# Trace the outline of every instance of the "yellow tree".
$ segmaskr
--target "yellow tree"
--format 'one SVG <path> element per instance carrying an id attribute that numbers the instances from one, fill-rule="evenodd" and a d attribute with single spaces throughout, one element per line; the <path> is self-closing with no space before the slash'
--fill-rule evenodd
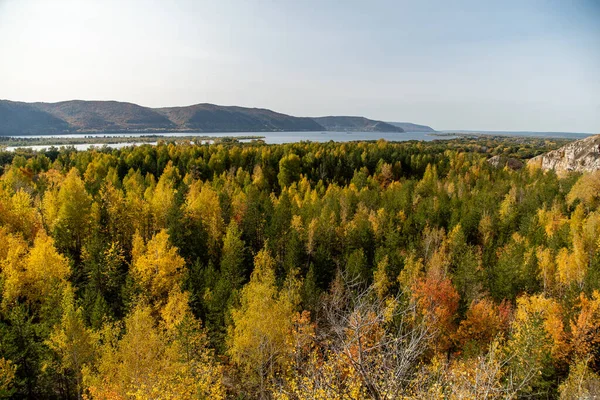
<path id="1" fill-rule="evenodd" d="M 25 270 L 23 278 L 26 286 L 25 291 L 25 295 L 31 300 L 45 302 L 52 298 L 56 298 L 62 294 L 62 290 L 66 287 L 67 279 L 70 274 L 69 264 L 66 258 L 58 253 L 54 245 L 54 240 L 41 231 L 36 238 L 32 247 L 24 262 Z"/>
<path id="2" fill-rule="evenodd" d="M 546 236 L 550 238 L 554 236 L 567 221 L 560 209 L 560 205 L 556 202 L 555 202 L 550 210 L 542 209 L 538 210 L 538 219 L 540 224 L 544 229 L 546 233 Z"/>
<path id="3" fill-rule="evenodd" d="M 567 201 L 571 204 L 578 199 L 582 201 L 588 208 L 592 206 L 598 198 L 600 193 L 600 171 L 586 172 L 579 178 L 567 196 Z"/>
<path id="4" fill-rule="evenodd" d="M 164 338 L 156 328 L 149 307 L 137 305 L 125 319 L 125 332 L 122 338 L 118 341 L 118 326 L 106 326 L 102 336 L 104 344 L 99 350 L 100 358 L 94 368 L 86 368 L 84 372 L 84 383 L 92 399 L 133 399 L 137 398 L 134 393 L 150 389 L 157 386 L 161 367 L 161 358 L 165 352 L 166 342 Z"/>
<path id="5" fill-rule="evenodd" d="M 60 183 L 56 183 L 46 190 L 43 196 L 41 204 L 42 217 L 42 221 L 44 225 L 48 232 L 53 232 L 55 228 L 58 221 L 58 214 L 60 206 L 58 198 L 58 194 L 59 188 Z"/>
<path id="6" fill-rule="evenodd" d="M 404 267 L 398 276 L 397 280 L 400 285 L 401 289 L 406 292 L 410 292 L 411 288 L 422 278 L 424 274 L 423 269 L 424 271 L 423 259 L 417 259 L 414 254 L 409 254 L 406 258 L 404 263 Z"/>
<path id="7" fill-rule="evenodd" d="M 124 246 L 128 247 L 136 226 L 134 214 L 130 209 L 126 201 L 125 195 L 122 190 L 114 186 L 111 182 L 106 182 L 102 187 L 99 193 L 100 201 L 101 211 L 105 213 L 104 217 L 106 222 L 105 229 L 110 236 L 113 242 L 117 242 Z"/>
<path id="8" fill-rule="evenodd" d="M 555 257 L 553 255 L 551 249 L 539 246 L 536 251 L 536 255 L 538 262 L 539 277 L 542 281 L 544 292 L 551 291 L 554 287 L 556 271 Z"/>
<path id="9" fill-rule="evenodd" d="M 590 299 L 582 293 L 579 298 L 577 306 L 579 312 L 570 324 L 572 334 L 571 343 L 571 347 L 574 354 L 581 360 L 587 359 L 592 363 L 600 363 L 598 356 L 600 349 L 600 291 L 594 290 Z"/>
<path id="10" fill-rule="evenodd" d="M 133 231 L 139 231 L 144 238 L 149 238 L 153 233 L 152 211 L 149 203 L 144 197 L 144 180 L 139 170 L 136 171 L 130 170 L 127 176 L 123 180 L 123 186 L 126 192 L 125 200 L 127 213 L 131 222 L 131 227 Z"/>
<path id="11" fill-rule="evenodd" d="M 564 361 L 567 354 L 567 347 L 562 319 L 562 308 L 555 300 L 539 295 L 530 296 L 525 295 L 517 299 L 517 306 L 514 320 L 511 327 L 511 333 L 505 348 L 510 357 L 509 372 L 509 380 L 518 386 L 517 391 L 524 393 L 530 392 L 534 387 L 547 377 L 552 366 Z"/>
<path id="12" fill-rule="evenodd" d="M 232 359 L 258 388 L 260 397 L 264 399 L 269 381 L 282 366 L 289 352 L 289 343 L 288 338 L 291 331 L 297 303 L 296 285 L 288 285 L 289 289 L 278 291 L 275 280 L 274 261 L 266 249 L 262 249 L 256 256 L 254 262 L 254 269 L 249 283 L 241 290 L 240 305 L 232 310 L 232 318 L 233 324 L 230 328 L 228 337 L 229 353 Z"/>
<path id="13" fill-rule="evenodd" d="M 60 368 L 63 373 L 69 372 L 74 374 L 76 382 L 78 398 L 82 399 L 82 367 L 93 360 L 97 338 L 95 334 L 85 326 L 82 315 L 82 307 L 76 307 L 73 290 L 69 285 L 64 292 L 62 305 L 63 311 L 61 323 L 55 327 L 48 341 L 49 346 L 58 356 L 60 360 Z"/>
<path id="14" fill-rule="evenodd" d="M 163 229 L 152 238 L 145 246 L 140 236 L 136 234 L 133 241 L 133 248 L 132 252 L 133 262 L 131 273 L 135 280 L 141 287 L 145 291 L 144 295 L 149 299 L 158 304 L 166 299 L 169 292 L 172 288 L 180 283 L 182 276 L 182 269 L 185 263 L 183 259 L 178 253 L 178 249 L 170 245 L 168 233 Z"/>
<path id="15" fill-rule="evenodd" d="M 104 331 L 103 338 L 104 343 L 99 353 L 100 357 L 95 365 L 84 370 L 84 383 L 90 399 L 163 399 L 167 400 L 201 398 L 206 399 L 223 399 L 225 394 L 221 380 L 222 374 L 220 366 L 212 359 L 212 355 L 207 348 L 203 333 L 198 329 L 197 322 L 182 303 L 187 295 L 179 293 L 173 295 L 167 308 L 180 311 L 174 320 L 164 321 L 160 325 L 153 317 L 151 308 L 139 303 L 125 319 L 125 331 L 122 337 L 118 340 L 118 326 L 107 326 Z"/>
<path id="16" fill-rule="evenodd" d="M 175 181 L 180 176 L 170 160 L 157 183 L 156 187 L 152 193 L 148 192 L 149 201 L 154 219 L 156 230 L 166 228 L 169 214 L 172 211 L 175 204 L 175 196 L 176 192 L 175 187 Z"/>
<path id="17" fill-rule="evenodd" d="M 0 398 L 10 398 L 14 391 L 13 386 L 16 374 L 16 366 L 9 360 L 3 359 L 5 358 L 0 358 Z"/>
<path id="18" fill-rule="evenodd" d="M 37 232 L 41 226 L 41 221 L 38 213 L 33 206 L 32 196 L 23 190 L 19 190 L 11 196 L 7 191 L 0 187 L 0 224 L 4 225 L 13 233 L 20 232 L 29 241 L 33 240 Z"/>
<path id="19" fill-rule="evenodd" d="M 24 259 L 28 251 L 27 243 L 20 237 L 7 232 L 6 228 L 2 227 L 0 230 L 0 271 L 2 272 L 0 282 L 3 283 L 2 292 L 2 305 L 5 309 L 14 303 L 22 293 L 25 285 L 25 270 Z"/>
<path id="20" fill-rule="evenodd" d="M 26 242 L 18 236 L 7 234 L 4 229 L 0 229 L 0 255 L 2 260 L 0 264 L 4 282 L 3 305 L 7 306 L 22 296 L 31 302 L 40 302 L 44 304 L 49 304 L 56 300 L 56 305 L 60 305 L 60 297 L 70 274 L 70 269 L 67 259 L 56 251 L 53 239 L 45 234 L 41 229 L 34 241 L 33 247 L 28 249 Z"/>
<path id="21" fill-rule="evenodd" d="M 189 305 L 189 293 L 183 292 L 178 288 L 174 288 L 169 295 L 167 303 L 161 311 L 161 322 L 160 326 L 163 330 L 170 345 L 167 351 L 167 356 L 171 363 L 179 365 L 180 370 L 184 371 L 190 386 L 194 387 L 199 398 L 221 399 L 226 395 L 222 383 L 223 371 L 221 366 L 215 361 L 213 352 L 208 347 L 208 340 L 199 320 L 194 317 Z"/>
<path id="22" fill-rule="evenodd" d="M 375 291 L 377 295 L 380 299 L 384 299 L 387 295 L 391 285 L 388 275 L 388 271 L 389 259 L 387 254 L 377 265 L 375 270 L 373 274 L 373 286 Z"/>
<path id="23" fill-rule="evenodd" d="M 79 254 L 84 239 L 89 229 L 90 223 L 91 198 L 87 192 L 84 183 L 80 177 L 76 168 L 72 168 L 62 183 L 58 192 L 55 198 L 56 206 L 48 205 L 51 210 L 53 207 L 57 210 L 54 221 L 47 221 L 50 227 L 54 227 L 54 229 L 59 247 L 73 251 L 75 255 Z"/>
<path id="24" fill-rule="evenodd" d="M 216 256 L 220 247 L 221 240 L 224 229 L 224 223 L 221 214 L 221 209 L 217 192 L 207 185 L 199 181 L 195 181 L 190 187 L 184 207 L 185 214 L 192 220 L 196 222 L 200 222 L 208 234 L 208 247 L 211 255 Z"/>
<path id="25" fill-rule="evenodd" d="M 566 248 L 562 248 L 558 253 L 556 257 L 556 280 L 565 287 L 569 287 L 572 285 L 576 285 L 582 290 L 587 270 L 587 254 L 578 249 L 571 252 Z M 575 237 L 574 241 L 580 240 Z M 579 246 L 573 245 L 577 248 Z"/>
<path id="26" fill-rule="evenodd" d="M 491 216 L 486 212 L 484 212 L 478 226 L 478 232 L 480 236 L 481 241 L 484 246 L 488 246 L 491 242 L 493 238 L 496 233 L 494 230 L 494 223 Z"/>
<path id="27" fill-rule="evenodd" d="M 515 208 L 518 202 L 518 196 L 519 194 L 516 186 L 513 185 L 500 204 L 499 213 L 501 220 L 509 220 L 513 217 L 515 212 Z"/>

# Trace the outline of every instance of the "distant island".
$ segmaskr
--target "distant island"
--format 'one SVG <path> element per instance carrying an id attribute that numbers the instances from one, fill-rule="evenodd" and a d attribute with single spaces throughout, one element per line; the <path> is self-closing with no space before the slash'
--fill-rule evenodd
<path id="1" fill-rule="evenodd" d="M 334 116 L 312 118 L 291 116 L 266 109 L 216 105 L 206 103 L 180 107 L 150 108 L 131 103 L 112 101 L 90 101 L 76 100 L 53 103 L 29 103 L 0 100 L 0 136 L 53 135 L 75 133 L 141 133 L 176 132 L 266 132 L 289 131 L 350 131 L 377 132 L 434 131 L 426 126 L 407 123 L 383 122 L 362 117 Z"/>

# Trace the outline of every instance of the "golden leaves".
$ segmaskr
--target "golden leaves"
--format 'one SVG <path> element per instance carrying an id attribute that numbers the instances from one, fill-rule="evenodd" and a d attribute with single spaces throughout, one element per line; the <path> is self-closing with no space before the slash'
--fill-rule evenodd
<path id="1" fill-rule="evenodd" d="M 45 301 L 60 294 L 70 274 L 70 269 L 67 259 L 56 251 L 53 239 L 40 230 L 34 241 L 33 247 L 29 250 L 26 243 L 18 237 L 11 235 L 5 236 L 6 241 L 1 241 L 6 244 L 5 257 L 2 262 L 2 270 L 5 280 L 3 301 L 5 305 L 15 300 L 20 296 L 24 296 L 30 301 Z"/>
<path id="2" fill-rule="evenodd" d="M 168 233 L 163 229 L 152 238 L 147 244 L 143 244 L 143 240 L 138 236 L 134 238 L 133 259 L 133 263 L 131 272 L 136 280 L 145 291 L 144 294 L 154 301 L 159 302 L 164 301 L 172 288 L 180 283 L 183 273 L 182 269 L 185 263 L 183 259 L 178 253 L 178 249 L 170 245 Z"/>

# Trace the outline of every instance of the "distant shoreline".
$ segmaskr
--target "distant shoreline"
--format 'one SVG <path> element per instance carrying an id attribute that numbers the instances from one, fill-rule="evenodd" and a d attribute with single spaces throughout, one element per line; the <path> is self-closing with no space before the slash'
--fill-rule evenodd
<path id="1" fill-rule="evenodd" d="M 533 138 L 531 137 L 540 138 L 561 138 L 574 140 L 580 139 L 591 136 L 594 134 L 574 132 L 545 132 L 523 131 L 474 131 L 470 132 L 466 131 L 439 131 L 435 132 L 429 133 L 430 136 L 443 137 L 475 138 Z"/>
<path id="2" fill-rule="evenodd" d="M 29 138 L 21 137 L 7 137 L 9 136 L 0 137 L 0 146 L 9 147 L 50 146 L 63 146 L 87 144 L 93 143 L 96 144 L 108 144 L 129 143 L 133 140 L 138 143 L 154 143 L 158 141 L 170 141 L 189 142 L 196 143 L 209 141 L 216 142 L 236 142 L 242 140 L 260 140 L 266 138 L 263 136 L 255 136 L 251 135 L 239 136 L 170 136 L 158 135 L 128 136 L 104 136 L 74 137 L 58 137 L 49 135 L 42 137 L 33 137 Z"/>

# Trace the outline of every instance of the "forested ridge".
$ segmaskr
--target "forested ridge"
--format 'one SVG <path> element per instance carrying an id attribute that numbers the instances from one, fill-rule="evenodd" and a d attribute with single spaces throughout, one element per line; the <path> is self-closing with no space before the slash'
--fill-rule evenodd
<path id="1" fill-rule="evenodd" d="M 423 131 L 434 131 L 430 127 L 408 123 L 388 123 L 362 117 L 338 116 L 310 118 L 288 115 L 266 109 L 219 105 L 204 103 L 180 107 L 150 108 L 127 102 L 70 100 L 56 103 L 25 103 L 0 99 L 0 136 L 41 135 L 63 134 L 77 132 L 81 133 L 116 132 L 145 132 L 149 133 L 172 132 L 205 132 L 209 134 L 217 132 L 266 132 L 289 131 L 321 131 L 402 132 L 407 128 Z"/>
<path id="2" fill-rule="evenodd" d="M 0 398 L 99 399 L 336 399 L 593 398 L 600 395 L 600 172 L 559 176 L 531 165 L 519 170 L 492 167 L 486 160 L 495 154 L 526 160 L 566 143 L 560 140 L 479 138 L 429 142 L 300 143 L 281 145 L 223 143 L 210 145 L 168 142 L 116 149 L 25 151 L 0 154 Z"/>

